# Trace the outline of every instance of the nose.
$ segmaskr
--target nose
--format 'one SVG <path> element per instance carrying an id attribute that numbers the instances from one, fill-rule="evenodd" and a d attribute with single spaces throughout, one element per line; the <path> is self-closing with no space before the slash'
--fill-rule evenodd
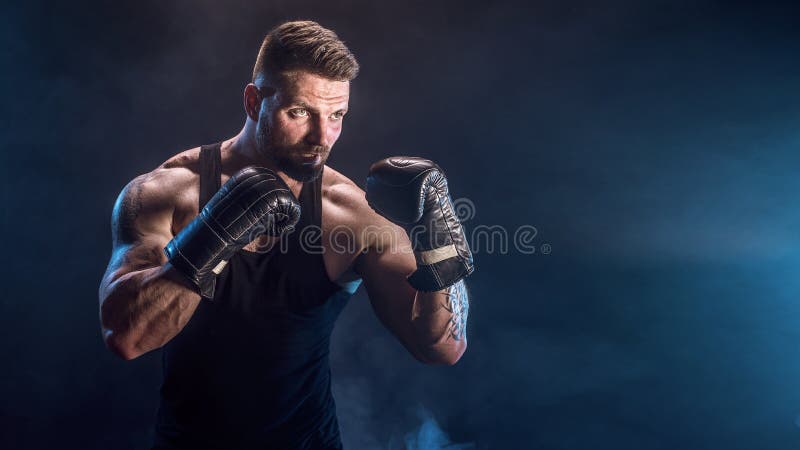
<path id="1" fill-rule="evenodd" d="M 335 139 L 336 139 L 335 132 L 330 125 L 329 121 L 323 117 L 318 117 L 311 121 L 310 129 L 306 136 L 306 142 L 311 145 L 321 146 L 329 149 Z"/>

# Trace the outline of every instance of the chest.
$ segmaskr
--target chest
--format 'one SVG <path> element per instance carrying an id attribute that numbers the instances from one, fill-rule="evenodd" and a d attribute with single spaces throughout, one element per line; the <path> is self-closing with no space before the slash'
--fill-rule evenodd
<path id="1" fill-rule="evenodd" d="M 297 230 L 295 235 L 303 251 L 321 256 L 329 280 L 339 283 L 346 283 L 360 278 L 352 271 L 356 259 L 364 246 L 341 220 L 337 220 L 337 214 L 332 213 L 336 208 L 323 197 L 322 204 L 321 227 L 308 226 L 303 229 Z M 173 215 L 173 222 L 172 233 L 176 234 L 193 220 L 199 214 L 198 201 L 198 195 L 185 195 L 177 206 Z M 274 247 L 287 246 L 286 239 L 282 243 L 281 238 L 259 235 L 244 247 L 243 251 L 253 253 L 263 253 L 271 251 Z"/>

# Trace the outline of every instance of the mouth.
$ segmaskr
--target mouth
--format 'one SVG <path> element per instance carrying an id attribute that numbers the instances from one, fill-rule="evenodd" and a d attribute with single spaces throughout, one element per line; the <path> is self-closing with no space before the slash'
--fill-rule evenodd
<path id="1" fill-rule="evenodd" d="M 315 164 L 317 164 L 320 160 L 321 162 L 321 154 L 317 153 L 301 153 L 300 157 L 304 165 Z"/>

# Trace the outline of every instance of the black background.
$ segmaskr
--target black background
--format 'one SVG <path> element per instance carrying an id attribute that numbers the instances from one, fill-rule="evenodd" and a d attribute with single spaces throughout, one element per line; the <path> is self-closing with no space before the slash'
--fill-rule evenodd
<path id="1" fill-rule="evenodd" d="M 3 448 L 145 449 L 150 442 L 160 374 L 159 351 L 126 363 L 105 350 L 99 332 L 96 289 L 110 253 L 109 215 L 116 195 L 132 177 L 151 170 L 177 151 L 232 137 L 244 123 L 242 96 L 261 40 L 269 28 L 287 19 L 313 19 L 338 32 L 358 58 L 363 70 L 352 86 L 350 112 L 329 163 L 361 185 L 370 162 L 394 154 L 416 154 L 437 160 L 447 171 L 453 196 L 473 202 L 475 215 L 465 222 L 468 231 L 496 224 L 511 236 L 522 226 L 536 226 L 535 253 L 477 249 L 466 354 L 455 367 L 428 367 L 415 362 L 376 321 L 362 292 L 352 299 L 333 333 L 332 368 L 343 439 L 348 449 L 787 449 L 800 448 L 800 279 L 797 194 L 800 135 L 800 15 L 792 3 L 688 1 L 381 2 L 191 1 L 23 4 L 2 6 L 2 132 L 3 276 L 0 344 Z"/>

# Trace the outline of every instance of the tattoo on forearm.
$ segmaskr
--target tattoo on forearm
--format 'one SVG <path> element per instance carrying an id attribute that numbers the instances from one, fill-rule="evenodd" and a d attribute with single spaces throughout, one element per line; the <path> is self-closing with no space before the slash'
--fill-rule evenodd
<path id="1" fill-rule="evenodd" d="M 447 299 L 444 308 L 452 314 L 448 325 L 449 337 L 455 340 L 460 340 L 465 337 L 468 312 L 469 308 L 468 297 L 465 282 L 461 280 L 447 289 L 446 296 Z"/>

